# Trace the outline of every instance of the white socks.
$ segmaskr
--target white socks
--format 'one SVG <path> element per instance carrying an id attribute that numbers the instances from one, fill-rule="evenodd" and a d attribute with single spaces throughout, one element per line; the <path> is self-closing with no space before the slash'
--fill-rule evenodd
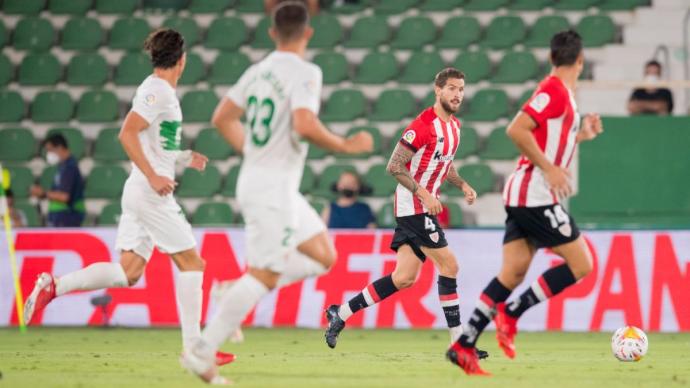
<path id="1" fill-rule="evenodd" d="M 463 333 L 463 327 L 464 326 L 460 325 L 458 326 L 449 328 L 450 336 L 451 340 L 451 344 L 457 341 Z"/>
<path id="2" fill-rule="evenodd" d="M 317 276 L 326 272 L 328 270 L 323 265 L 298 251 L 296 250 L 290 252 L 284 270 L 278 280 L 276 288 L 280 288 L 312 276 Z"/>
<path id="3" fill-rule="evenodd" d="M 345 302 L 347 303 L 342 304 L 339 309 L 338 316 L 344 321 L 345 321 L 350 318 L 353 314 L 353 313 L 349 305 L 349 302 Z"/>
<path id="4" fill-rule="evenodd" d="M 60 296 L 75 290 L 89 290 L 118 287 L 128 287 L 128 282 L 127 277 L 122 267 L 119 263 L 111 263 L 104 262 L 100 263 L 95 263 L 83 269 L 64 275 L 56 280 L 56 295 Z"/>
<path id="5" fill-rule="evenodd" d="M 184 349 L 191 349 L 192 345 L 201 337 L 200 325 L 202 306 L 202 297 L 203 271 L 181 271 L 178 276 L 176 287 L 177 301 Z"/>

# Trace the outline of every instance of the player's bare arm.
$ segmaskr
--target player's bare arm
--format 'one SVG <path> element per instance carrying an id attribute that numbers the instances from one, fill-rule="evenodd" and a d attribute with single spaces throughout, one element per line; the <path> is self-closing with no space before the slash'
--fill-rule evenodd
<path id="1" fill-rule="evenodd" d="M 240 156 L 241 156 L 244 142 L 244 129 L 241 120 L 244 110 L 227 97 L 223 97 L 214 111 L 212 118 L 212 123 L 218 130 L 223 137 Z"/>
<path id="2" fill-rule="evenodd" d="M 467 181 L 464 180 L 457 172 L 455 168 L 451 165 L 448 173 L 446 178 L 448 182 L 449 182 L 463 191 L 465 198 L 466 202 L 470 205 L 474 203 L 477 196 L 476 192 Z"/>
<path id="3" fill-rule="evenodd" d="M 439 214 L 442 210 L 442 206 L 439 200 L 435 198 L 423 187 L 419 186 L 408 170 L 407 165 L 414 156 L 414 152 L 398 143 L 392 154 L 387 166 L 386 171 L 394 177 L 401 185 L 420 198 L 431 215 Z"/>
<path id="4" fill-rule="evenodd" d="M 118 137 L 125 151 L 130 159 L 146 177 L 153 190 L 162 196 L 172 193 L 177 184 L 174 180 L 157 174 L 145 156 L 139 138 L 139 133 L 148 127 L 149 123 L 141 116 L 135 112 L 130 111 L 127 115 L 124 121 Z"/>
<path id="5" fill-rule="evenodd" d="M 601 119 L 598 114 L 588 114 L 584 116 L 584 117 L 576 138 L 577 143 L 592 140 L 596 137 L 603 132 L 603 127 Z"/>
<path id="6" fill-rule="evenodd" d="M 303 108 L 292 111 L 292 118 L 294 130 L 303 138 L 317 146 L 336 153 L 355 154 L 373 151 L 373 137 L 367 132 L 361 131 L 347 138 L 339 136 L 329 131 L 312 111 L 308 109 Z"/>

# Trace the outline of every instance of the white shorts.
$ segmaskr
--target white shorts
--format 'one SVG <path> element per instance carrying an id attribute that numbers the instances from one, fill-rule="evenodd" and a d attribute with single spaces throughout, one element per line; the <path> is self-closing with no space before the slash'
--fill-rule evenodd
<path id="1" fill-rule="evenodd" d="M 251 199 L 238 200 L 245 221 L 246 239 L 246 255 L 248 266 L 260 269 L 266 269 L 279 273 L 283 272 L 288 253 L 292 251 L 303 242 L 326 230 L 326 227 L 321 218 L 309 204 L 302 194 L 298 193 L 291 195 L 285 194 L 280 201 L 258 202 Z"/>
<path id="2" fill-rule="evenodd" d="M 118 226 L 116 249 L 123 251 L 131 250 L 148 261 L 152 254 L 154 246 L 158 247 L 160 251 L 169 254 L 178 253 L 196 247 L 196 242 L 193 235 L 191 226 L 184 216 L 181 208 L 177 203 L 172 194 L 162 197 L 158 195 L 150 188 L 146 182 L 139 182 L 128 179 L 125 184 L 122 199 L 122 214 Z"/>

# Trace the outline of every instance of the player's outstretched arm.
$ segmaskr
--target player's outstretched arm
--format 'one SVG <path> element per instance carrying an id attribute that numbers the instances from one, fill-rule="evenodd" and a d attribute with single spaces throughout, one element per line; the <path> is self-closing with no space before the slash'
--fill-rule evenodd
<path id="1" fill-rule="evenodd" d="M 347 138 L 337 135 L 331 132 L 326 128 L 313 111 L 305 108 L 302 108 L 292 111 L 292 119 L 294 130 L 303 138 L 317 146 L 336 153 L 355 154 L 373 151 L 373 137 L 367 132 L 361 131 Z"/>
<path id="2" fill-rule="evenodd" d="M 474 203 L 477 196 L 476 192 L 467 181 L 464 180 L 457 172 L 453 165 L 451 165 L 446 179 L 452 184 L 462 190 L 465 196 L 465 201 L 470 205 Z"/>
<path id="3" fill-rule="evenodd" d="M 217 128 L 220 133 L 236 152 L 241 155 L 242 153 L 244 141 L 244 129 L 241 122 L 241 118 L 244 112 L 242 108 L 238 106 L 230 99 L 226 97 L 223 97 L 216 108 L 212 117 L 212 124 Z"/>
<path id="4" fill-rule="evenodd" d="M 414 156 L 415 152 L 398 143 L 391 156 L 385 170 L 394 177 L 401 185 L 420 198 L 431 215 L 436 215 L 442 211 L 442 206 L 439 200 L 435 198 L 423 187 L 419 185 L 412 176 L 407 166 Z"/>

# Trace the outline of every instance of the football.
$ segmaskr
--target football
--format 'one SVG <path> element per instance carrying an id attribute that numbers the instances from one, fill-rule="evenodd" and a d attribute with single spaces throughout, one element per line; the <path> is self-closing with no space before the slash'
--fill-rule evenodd
<path id="1" fill-rule="evenodd" d="M 648 340 L 646 334 L 640 329 L 634 326 L 626 326 L 618 329 L 613 335 L 611 341 L 611 346 L 613 354 L 618 360 L 626 362 L 633 361 L 639 361 L 647 353 L 648 347 Z"/>

